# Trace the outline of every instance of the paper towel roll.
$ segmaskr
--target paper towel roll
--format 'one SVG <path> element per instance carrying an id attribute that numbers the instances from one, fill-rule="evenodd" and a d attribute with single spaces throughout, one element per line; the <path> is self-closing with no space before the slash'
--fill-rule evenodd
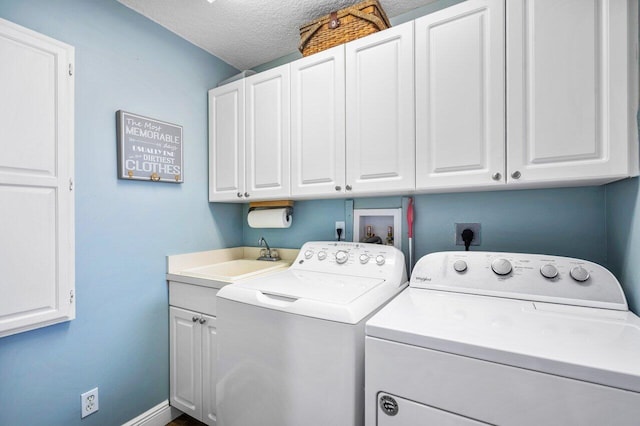
<path id="1" fill-rule="evenodd" d="M 287 208 L 275 208 L 271 209 L 253 210 L 248 213 L 248 223 L 251 228 L 289 228 L 292 222 L 292 216 L 287 214 Z"/>

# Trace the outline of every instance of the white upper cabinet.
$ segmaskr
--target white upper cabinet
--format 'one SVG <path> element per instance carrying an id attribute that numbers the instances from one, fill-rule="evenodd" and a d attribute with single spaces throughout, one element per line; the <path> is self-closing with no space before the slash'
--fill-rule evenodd
<path id="1" fill-rule="evenodd" d="M 599 183 L 637 174 L 637 140 L 635 134 L 635 109 L 637 105 L 637 58 L 635 53 L 637 34 L 637 2 L 618 0 L 509 0 L 507 4 L 507 123 L 508 145 L 507 179 L 511 184 L 589 182 Z"/>
<path id="2" fill-rule="evenodd" d="M 209 201 L 246 202 L 255 199 L 285 198 L 289 196 L 290 179 L 289 172 L 290 129 L 289 90 L 289 64 L 213 89 L 209 91 Z"/>
<path id="3" fill-rule="evenodd" d="M 634 0 L 468 0 L 423 17 L 293 62 L 289 86 L 289 64 L 249 77 L 235 88 L 226 86 L 211 91 L 229 96 L 229 111 L 214 116 L 213 146 L 211 200 L 241 201 L 293 197 L 297 198 L 397 194 L 409 192 L 434 192 L 601 184 L 637 174 L 639 155 L 636 116 L 638 101 L 638 2 Z M 242 95 L 229 91 L 245 89 L 244 131 L 242 135 Z M 218 152 L 216 139 L 223 136 L 230 152 Z"/>
<path id="4" fill-rule="evenodd" d="M 505 74 L 504 0 L 470 0 L 415 20 L 416 114 L 416 189 L 421 190 L 503 185 L 505 164 L 505 98 L 504 94 Z"/>
<path id="5" fill-rule="evenodd" d="M 0 172 L 0 267 L 3 276 L 0 282 L 0 337 L 69 320 L 75 318 L 75 294 L 74 207 L 73 182 L 74 160 L 74 48 L 68 45 L 4 20 L 0 19 Z"/>
<path id="6" fill-rule="evenodd" d="M 296 61 L 291 64 L 291 192 L 293 196 L 313 195 L 317 196 L 343 194 L 345 184 L 345 71 L 344 46 L 339 46 Z"/>
<path id="7" fill-rule="evenodd" d="M 347 194 L 379 194 L 412 190 L 415 186 L 415 130 L 413 40 L 413 21 L 371 35 L 346 44 L 346 136 L 347 140 L 346 157 L 346 186 Z"/>
<path id="8" fill-rule="evenodd" d="M 244 80 L 239 80 L 209 91 L 209 201 L 240 201 L 244 200 L 245 174 L 244 133 Z"/>
<path id="9" fill-rule="evenodd" d="M 246 186 L 244 195 L 247 200 L 260 199 L 287 198 L 290 194 L 290 79 L 289 64 L 281 66 L 249 77 L 245 80 L 245 166 Z"/>

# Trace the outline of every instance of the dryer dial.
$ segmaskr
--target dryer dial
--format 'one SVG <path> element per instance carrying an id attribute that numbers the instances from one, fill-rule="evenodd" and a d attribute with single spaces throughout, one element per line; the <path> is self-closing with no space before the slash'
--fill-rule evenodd
<path id="1" fill-rule="evenodd" d="M 504 258 L 499 258 L 495 260 L 491 263 L 491 267 L 494 272 L 498 275 L 508 275 L 512 270 L 512 266 L 509 260 L 508 260 Z"/>
<path id="2" fill-rule="evenodd" d="M 463 260 L 457 260 L 453 265 L 453 267 L 455 271 L 460 273 L 465 271 L 467 268 L 467 263 Z"/>
<path id="3" fill-rule="evenodd" d="M 570 276 L 575 280 L 579 282 L 583 282 L 587 281 L 590 277 L 590 276 L 587 270 L 581 266 L 574 266 L 570 271 Z"/>
<path id="4" fill-rule="evenodd" d="M 554 265 L 550 264 L 546 264 L 541 267 L 540 272 L 545 278 L 551 279 L 556 278 L 558 274 L 558 270 L 557 269 Z"/>

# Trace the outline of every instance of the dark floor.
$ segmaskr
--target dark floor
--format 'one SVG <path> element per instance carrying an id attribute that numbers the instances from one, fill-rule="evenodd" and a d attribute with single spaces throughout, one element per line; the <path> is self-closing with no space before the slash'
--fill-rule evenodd
<path id="1" fill-rule="evenodd" d="M 207 426 L 203 423 L 185 414 L 182 414 L 182 415 L 178 417 L 171 422 L 166 425 L 167 426 Z"/>

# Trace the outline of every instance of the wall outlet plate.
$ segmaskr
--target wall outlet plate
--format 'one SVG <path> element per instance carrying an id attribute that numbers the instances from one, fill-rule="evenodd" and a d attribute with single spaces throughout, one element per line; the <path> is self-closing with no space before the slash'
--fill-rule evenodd
<path id="1" fill-rule="evenodd" d="M 461 235 L 464 229 L 470 229 L 474 232 L 474 236 L 471 242 L 470 246 L 477 246 L 481 245 L 481 223 L 455 223 L 454 228 L 455 234 L 454 238 L 455 244 L 463 246 L 465 245 Z"/>
<path id="2" fill-rule="evenodd" d="M 81 419 L 96 412 L 99 408 L 98 391 L 98 387 L 81 394 Z"/>

